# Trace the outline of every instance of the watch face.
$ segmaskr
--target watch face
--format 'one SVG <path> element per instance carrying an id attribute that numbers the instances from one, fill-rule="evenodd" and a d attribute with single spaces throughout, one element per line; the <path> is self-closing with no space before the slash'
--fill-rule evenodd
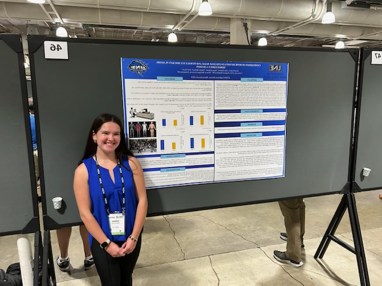
<path id="1" fill-rule="evenodd" d="M 106 242 L 103 242 L 100 246 L 103 248 L 107 247 L 110 243 L 109 241 L 104 241 Z"/>

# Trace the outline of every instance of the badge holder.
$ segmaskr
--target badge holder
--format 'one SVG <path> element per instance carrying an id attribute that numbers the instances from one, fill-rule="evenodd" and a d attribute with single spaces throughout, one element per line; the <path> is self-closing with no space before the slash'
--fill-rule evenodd
<path id="1" fill-rule="evenodd" d="M 114 236 L 117 235 L 125 235 L 125 217 L 123 213 L 115 212 L 117 213 L 109 214 L 108 216 L 111 234 Z"/>

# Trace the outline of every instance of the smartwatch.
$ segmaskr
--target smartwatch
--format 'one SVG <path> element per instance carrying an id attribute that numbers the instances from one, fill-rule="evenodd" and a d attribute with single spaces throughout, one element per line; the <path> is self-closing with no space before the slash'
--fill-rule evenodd
<path id="1" fill-rule="evenodd" d="M 102 249 L 106 249 L 110 244 L 111 242 L 108 238 L 107 240 L 100 244 L 100 246 Z"/>

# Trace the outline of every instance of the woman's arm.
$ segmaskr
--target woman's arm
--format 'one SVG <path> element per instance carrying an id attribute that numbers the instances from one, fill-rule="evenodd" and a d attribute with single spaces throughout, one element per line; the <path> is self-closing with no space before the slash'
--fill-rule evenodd
<path id="1" fill-rule="evenodd" d="M 88 174 L 85 164 L 80 164 L 82 165 L 78 166 L 75 172 L 73 186 L 77 204 L 79 211 L 81 219 L 89 232 L 100 244 L 108 239 L 104 233 L 96 220 L 91 212 L 91 203 L 89 189 L 88 178 Z M 111 256 L 116 257 L 123 256 L 124 254 L 116 244 L 112 243 L 108 246 L 106 250 Z"/>
<path id="2" fill-rule="evenodd" d="M 143 171 L 141 166 L 139 162 L 134 156 L 129 159 L 129 164 L 133 172 L 133 176 L 135 187 L 136 194 L 138 201 L 136 216 L 133 230 L 131 236 L 137 239 L 141 233 L 145 220 L 147 214 L 148 204 L 145 184 Z"/>
<path id="3" fill-rule="evenodd" d="M 131 235 L 134 239 L 138 239 L 138 238 L 141 233 L 147 213 L 148 204 L 146 191 L 144 179 L 143 171 L 139 162 L 135 157 L 129 157 L 129 165 L 133 173 L 133 178 L 135 186 L 135 190 L 138 202 L 135 220 L 133 230 Z M 134 250 L 136 243 L 137 242 L 130 239 L 129 238 L 122 247 L 123 251 L 128 254 Z"/>

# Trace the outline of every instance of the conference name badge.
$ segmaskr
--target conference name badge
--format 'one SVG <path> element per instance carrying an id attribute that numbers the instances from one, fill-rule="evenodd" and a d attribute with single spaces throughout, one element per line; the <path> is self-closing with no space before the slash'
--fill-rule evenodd
<path id="1" fill-rule="evenodd" d="M 109 214 L 108 218 L 109 220 L 109 224 L 112 236 L 113 235 L 124 235 L 125 233 L 125 218 L 123 214 L 119 213 L 115 213 L 113 214 Z"/>

